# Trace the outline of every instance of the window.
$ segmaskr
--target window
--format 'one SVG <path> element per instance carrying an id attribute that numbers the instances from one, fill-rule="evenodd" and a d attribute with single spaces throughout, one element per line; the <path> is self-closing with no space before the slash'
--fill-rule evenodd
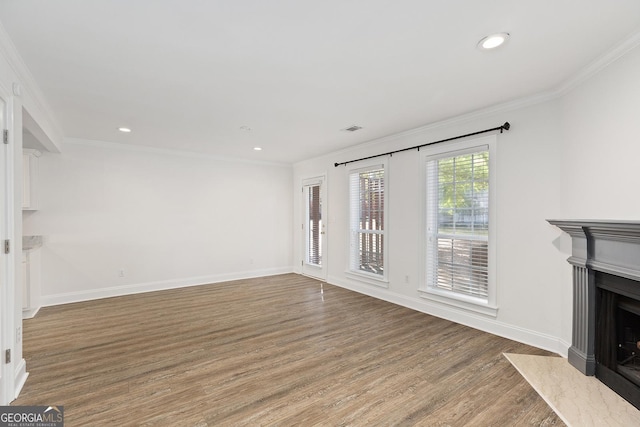
<path id="1" fill-rule="evenodd" d="M 426 258 L 425 285 L 422 290 L 443 297 L 456 299 L 465 303 L 495 306 L 495 294 L 491 267 L 493 243 L 490 237 L 492 218 L 491 154 L 492 148 L 488 145 L 478 145 L 477 140 L 472 147 L 468 142 L 457 147 L 467 146 L 458 150 L 441 153 L 432 152 L 426 155 L 426 236 L 425 252 Z"/>
<path id="2" fill-rule="evenodd" d="M 386 262 L 385 237 L 385 169 L 383 164 L 353 171 L 349 175 L 350 187 L 350 271 L 356 273 L 381 280 L 386 280 L 385 266 Z"/>

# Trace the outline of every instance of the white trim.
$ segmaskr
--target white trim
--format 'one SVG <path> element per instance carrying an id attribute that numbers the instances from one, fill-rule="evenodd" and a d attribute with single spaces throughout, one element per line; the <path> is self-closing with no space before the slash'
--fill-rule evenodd
<path id="1" fill-rule="evenodd" d="M 431 288 L 427 290 L 420 288 L 419 290 L 421 297 L 435 302 L 470 311 L 496 318 L 498 313 L 498 307 L 489 305 L 486 301 L 479 298 L 474 298 L 470 296 L 462 295 Z"/>
<path id="2" fill-rule="evenodd" d="M 594 60 L 572 77 L 568 79 L 557 88 L 553 93 L 557 96 L 563 96 L 594 76 L 614 62 L 622 57 L 632 50 L 640 45 L 640 30 L 616 44 L 613 48 Z"/>
<path id="3" fill-rule="evenodd" d="M 497 156 L 497 135 L 491 135 L 430 147 L 421 151 L 420 157 L 421 165 L 421 227 L 420 231 L 421 241 L 421 272 L 418 291 L 423 298 L 439 303 L 444 303 L 458 308 L 496 317 L 498 312 L 497 297 L 497 271 L 496 267 L 497 251 L 497 198 L 496 194 Z M 427 278 L 427 246 L 424 241 L 427 235 L 427 176 L 426 165 L 427 161 L 445 157 L 473 152 L 479 150 L 489 150 L 489 225 L 488 248 L 488 296 L 486 300 L 440 289 L 429 286 Z"/>
<path id="4" fill-rule="evenodd" d="M 150 292 L 211 284 L 229 281 L 285 274 L 294 272 L 290 265 L 289 267 L 283 267 L 232 273 L 225 274 L 159 281 L 96 289 L 42 296 L 42 306 L 44 307 L 85 301 Z"/>
<path id="5" fill-rule="evenodd" d="M 60 127 L 56 121 L 54 111 L 47 102 L 36 80 L 24 62 L 22 58 L 2 24 L 0 24 L 0 56 L 3 56 L 19 80 L 18 87 L 23 86 L 21 98 L 23 98 L 23 109 L 30 110 L 28 114 L 43 132 L 51 144 L 48 149 L 56 148 L 55 152 L 60 152 L 60 141 L 62 133 Z M 51 132 L 49 134 L 43 129 L 47 129 Z"/>
<path id="6" fill-rule="evenodd" d="M 12 178 L 13 170 L 13 154 L 12 147 L 14 143 L 13 139 L 12 123 L 10 123 L 9 114 L 10 103 L 4 87 L 0 87 L 0 99 L 4 104 L 4 109 L 0 103 L 0 131 L 5 129 L 9 130 L 10 145 L 0 144 L 0 183 L 0 243 L 6 239 L 11 240 L 13 224 L 10 220 L 14 206 L 12 202 L 13 198 Z M 0 299 L 1 306 L 0 311 L 0 355 L 6 350 L 13 348 L 13 335 L 8 325 L 13 316 L 16 304 L 9 296 L 9 288 L 16 285 L 10 276 L 14 268 L 14 259 L 9 255 L 5 255 L 3 251 L 0 255 Z M 13 374 L 10 369 L 11 365 L 4 363 L 4 360 L 0 360 L 0 405 L 6 405 L 12 400 L 10 391 L 13 383 L 11 378 Z"/>
<path id="7" fill-rule="evenodd" d="M 386 170 L 388 166 L 388 160 L 381 156 L 380 157 L 367 161 L 365 160 L 361 161 L 357 161 L 358 165 L 352 164 L 353 165 L 347 169 L 347 175 L 350 175 L 354 173 L 363 172 L 380 168 L 385 169 L 385 179 L 386 177 Z"/>
<path id="8" fill-rule="evenodd" d="M 560 353 L 564 358 L 568 357 L 568 350 L 572 345 L 571 343 L 564 340 L 560 338 L 557 338 L 561 348 L 567 349 L 566 352 Z"/>
<path id="9" fill-rule="evenodd" d="M 23 309 L 22 314 L 22 319 L 30 319 L 36 316 L 39 311 L 41 307 L 42 306 L 36 306 L 38 307 L 34 307 L 27 309 Z"/>
<path id="10" fill-rule="evenodd" d="M 364 283 L 371 285 L 377 286 L 383 288 L 389 288 L 389 281 L 382 277 L 364 272 L 360 272 L 351 270 L 346 270 L 345 275 L 349 278 Z"/>
<path id="11" fill-rule="evenodd" d="M 26 362 L 23 357 L 18 364 L 15 370 L 14 396 L 12 400 L 18 397 L 29 375 L 29 374 L 26 370 Z"/>
<path id="12" fill-rule="evenodd" d="M 500 113 L 505 113 L 540 104 L 562 97 L 578 86 L 596 75 L 609 65 L 640 45 L 640 32 L 636 32 L 620 42 L 610 50 L 573 75 L 557 86 L 529 96 L 525 96 L 514 100 L 487 106 L 470 112 L 430 123 L 411 129 L 386 136 L 369 140 L 353 146 L 324 155 L 299 161 L 294 164 L 303 164 L 310 161 L 321 159 L 332 159 L 332 163 L 338 157 L 362 150 L 364 148 L 371 149 L 386 143 L 421 133 L 426 133 L 441 128 L 459 125 Z"/>
<path id="13" fill-rule="evenodd" d="M 455 125 L 459 126 L 477 119 L 481 119 L 499 113 L 505 113 L 532 106 L 544 103 L 560 97 L 560 93 L 556 91 L 546 91 L 512 101 L 497 104 L 485 107 L 468 113 L 434 122 L 415 128 L 374 139 L 327 154 L 307 159 L 294 163 L 294 165 L 304 165 L 304 163 L 323 159 L 330 159 L 332 163 L 342 156 L 347 157 L 355 152 L 359 152 L 363 149 L 371 150 L 377 146 L 381 145 L 411 136 L 429 132 L 441 128 L 451 127 Z M 399 146 L 397 149 L 408 148 Z M 420 148 L 421 151 L 426 148 Z"/>
<path id="14" fill-rule="evenodd" d="M 450 157 L 476 153 L 479 151 L 485 151 L 489 150 L 489 144 L 475 143 L 480 139 L 488 138 L 495 139 L 495 135 L 472 139 L 468 139 L 461 142 L 453 143 L 449 146 L 445 145 L 439 149 L 433 146 L 431 150 L 425 149 L 422 154 L 429 158 L 429 160 L 436 160 Z"/>
<path id="15" fill-rule="evenodd" d="M 2 344 L 1 379 L 0 404 L 6 405 L 15 398 L 14 394 L 16 383 L 14 371 L 22 352 L 21 331 L 21 324 L 16 325 L 18 315 L 17 311 L 22 303 L 16 297 L 16 289 L 21 289 L 19 275 L 21 259 L 17 255 L 21 250 L 21 241 L 15 237 L 21 234 L 21 198 L 22 180 L 21 173 L 15 169 L 22 164 L 21 135 L 16 133 L 16 123 L 20 116 L 16 114 L 16 98 L 7 94 L 3 89 L 0 95 L 5 103 L 4 129 L 9 130 L 9 141 L 7 145 L 2 144 L 4 154 L 0 171 L 4 175 L 0 182 L 3 201 L 0 204 L 2 222 L 0 226 L 0 240 L 7 239 L 11 242 L 11 250 L 9 254 L 2 255 L 4 264 L 2 286 L 0 293 L 0 300 L 3 304 L 0 308 Z M 4 363 L 4 350 L 11 350 L 12 358 L 11 363 Z"/>
<path id="16" fill-rule="evenodd" d="M 302 187 L 306 187 L 313 186 L 322 185 L 326 179 L 326 174 L 322 174 L 322 175 L 315 176 L 310 178 L 303 178 L 302 181 Z"/>
<path id="17" fill-rule="evenodd" d="M 56 153 L 61 153 L 59 142 L 54 141 L 40 125 L 36 121 L 29 113 L 26 109 L 23 109 L 22 119 L 23 123 L 23 128 L 28 130 L 31 135 L 37 139 L 46 150 Z"/>
<path id="18" fill-rule="evenodd" d="M 505 323 L 484 315 L 458 309 L 454 307 L 432 302 L 418 297 L 412 298 L 385 289 L 370 287 L 335 276 L 329 276 L 326 283 L 337 286 L 392 303 L 417 311 L 467 326 L 489 333 L 556 353 L 567 357 L 570 344 L 556 337 L 546 334 Z"/>
<path id="19" fill-rule="evenodd" d="M 305 263 L 302 270 L 300 274 L 320 280 L 324 280 L 323 271 L 322 266 L 314 264 L 306 263 Z M 316 270 L 318 274 L 313 274 L 308 271 L 311 270 Z"/>
<path id="20" fill-rule="evenodd" d="M 221 156 L 197 152 L 186 151 L 177 149 L 161 148 L 149 146 L 131 144 L 75 138 L 64 138 L 63 145 L 67 145 L 88 146 L 116 150 L 120 150 L 134 152 L 158 154 L 183 157 L 227 162 L 240 163 L 259 165 L 280 167 L 288 169 L 293 169 L 292 164 L 277 162 L 273 162 L 243 159 L 239 158 Z"/>
<path id="21" fill-rule="evenodd" d="M 346 175 L 347 183 L 347 212 L 349 237 L 348 239 L 349 249 L 347 252 L 347 264 L 348 268 L 346 273 L 354 279 L 378 286 L 388 287 L 389 269 L 389 235 L 388 231 L 390 203 L 389 196 L 390 180 L 389 163 L 387 158 L 376 158 L 359 161 L 357 166 L 354 165 L 348 169 Z M 355 251 L 357 250 L 353 247 L 352 212 L 351 175 L 358 173 L 377 169 L 382 169 L 384 173 L 384 222 L 382 232 L 378 231 L 370 231 L 374 234 L 383 234 L 383 275 L 377 275 L 352 269 L 352 263 Z"/>
<path id="22" fill-rule="evenodd" d="M 328 215 L 328 194 L 327 175 L 325 171 L 323 174 L 301 179 L 303 196 L 300 207 L 301 211 L 302 233 L 301 232 L 302 242 L 301 246 L 302 254 L 302 264 L 300 267 L 301 274 L 320 280 L 326 280 L 328 269 L 328 248 L 329 226 L 327 217 Z M 306 262 L 309 251 L 307 239 L 307 229 L 305 225 L 307 223 L 308 207 L 306 189 L 313 186 L 320 186 L 321 213 L 322 221 L 322 241 L 320 249 L 322 253 L 322 265 L 310 264 Z"/>

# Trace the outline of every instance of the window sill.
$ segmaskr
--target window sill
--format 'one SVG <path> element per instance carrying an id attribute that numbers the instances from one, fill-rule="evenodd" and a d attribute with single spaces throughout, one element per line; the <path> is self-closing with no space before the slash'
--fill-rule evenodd
<path id="1" fill-rule="evenodd" d="M 469 311 L 496 318 L 498 311 L 498 307 L 491 305 L 487 302 L 481 299 L 463 295 L 460 295 L 449 292 L 431 289 L 419 289 L 420 295 L 423 298 L 433 301 Z"/>
<path id="2" fill-rule="evenodd" d="M 371 285 L 383 288 L 388 288 L 389 284 L 388 280 L 384 278 L 365 273 L 361 273 L 349 270 L 345 272 L 345 273 L 348 278 Z"/>

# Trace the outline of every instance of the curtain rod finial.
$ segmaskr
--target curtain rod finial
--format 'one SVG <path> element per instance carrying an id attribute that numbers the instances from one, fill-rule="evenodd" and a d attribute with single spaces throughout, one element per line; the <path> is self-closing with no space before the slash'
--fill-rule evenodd
<path id="1" fill-rule="evenodd" d="M 339 165 L 340 164 L 336 162 L 335 164 L 334 162 L 334 167 L 338 167 Z"/>
<path id="2" fill-rule="evenodd" d="M 504 130 L 509 130 L 511 126 L 509 122 L 505 122 L 502 126 L 502 128 L 506 129 Z"/>

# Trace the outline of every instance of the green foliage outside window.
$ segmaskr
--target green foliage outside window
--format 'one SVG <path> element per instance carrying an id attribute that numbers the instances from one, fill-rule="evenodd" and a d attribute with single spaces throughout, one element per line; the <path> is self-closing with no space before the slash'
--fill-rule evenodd
<path id="1" fill-rule="evenodd" d="M 487 151 L 446 158 L 438 160 L 438 186 L 439 190 L 438 199 L 439 230 L 443 233 L 457 234 L 461 233 L 484 234 L 488 231 L 488 203 L 489 181 L 489 155 Z"/>

